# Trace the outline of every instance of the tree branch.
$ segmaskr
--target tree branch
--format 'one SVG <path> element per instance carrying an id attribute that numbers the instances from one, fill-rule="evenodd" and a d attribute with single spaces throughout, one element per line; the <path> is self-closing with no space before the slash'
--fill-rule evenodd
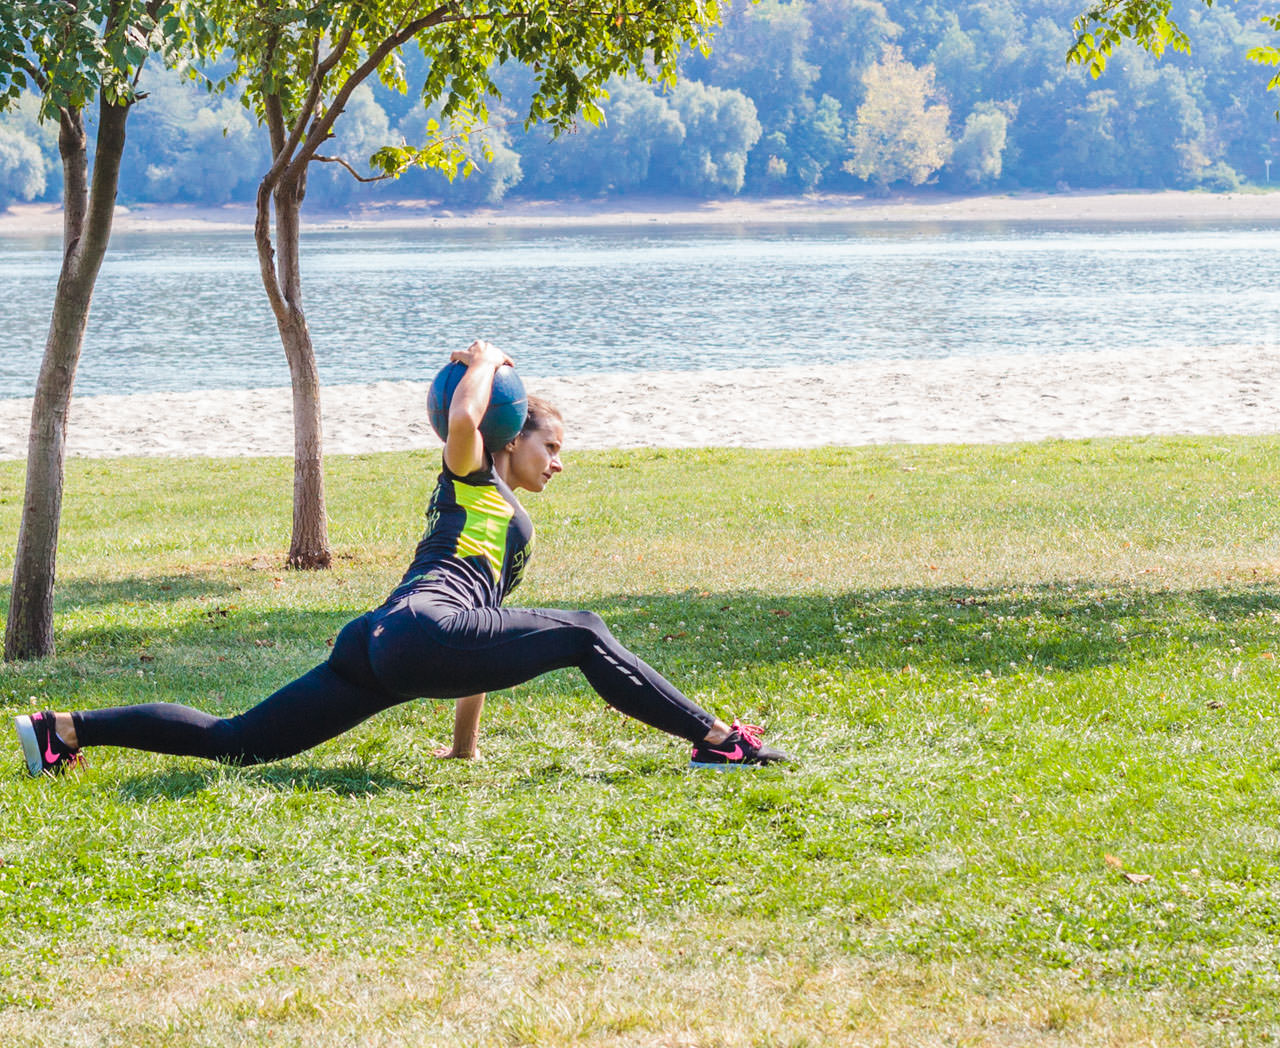
<path id="1" fill-rule="evenodd" d="M 348 25 L 334 48 L 324 60 L 317 65 L 318 79 L 322 80 L 337 65 L 350 43 L 354 32 L 354 25 Z"/>
<path id="2" fill-rule="evenodd" d="M 327 163 L 335 163 L 346 169 L 356 180 L 362 183 L 375 183 L 396 177 L 388 174 L 374 176 L 363 176 L 347 161 L 340 157 L 333 157 L 315 154 L 311 160 Z"/>
<path id="3" fill-rule="evenodd" d="M 272 165 L 262 179 L 261 186 L 266 188 L 269 192 L 274 189 L 290 159 L 289 154 L 292 150 L 285 151 L 286 137 L 282 103 L 278 95 L 268 91 L 267 86 L 270 65 L 280 39 L 278 31 L 272 37 L 264 52 L 261 65 L 263 80 L 263 98 L 264 116 L 267 122 L 272 152 Z"/>
<path id="4" fill-rule="evenodd" d="M 367 59 L 346 79 L 322 118 L 311 125 L 299 154 L 291 163 L 298 171 L 307 165 L 323 143 L 331 137 L 333 125 L 353 93 L 382 63 L 388 56 L 423 30 L 448 21 L 462 20 L 463 15 L 448 19 L 449 13 L 457 10 L 456 3 L 450 2 L 435 9 L 427 15 L 406 24 L 398 31 L 385 39 L 372 51 Z"/>
<path id="5" fill-rule="evenodd" d="M 271 211 L 272 189 L 265 180 L 258 187 L 254 231 L 262 282 L 274 315 L 279 319 L 287 314 L 287 306 L 284 300 L 275 266 L 275 251 L 271 236 Z"/>
<path id="6" fill-rule="evenodd" d="M 14 56 L 17 63 L 31 79 L 42 95 L 48 93 L 49 87 L 49 82 L 48 78 L 39 67 L 24 55 Z"/>
<path id="7" fill-rule="evenodd" d="M 281 135 L 282 143 L 279 148 L 273 139 L 273 151 L 276 156 L 272 171 L 282 163 L 286 166 L 292 162 L 294 152 L 303 138 L 308 124 L 321 95 L 325 76 L 334 68 L 349 45 L 354 32 L 354 26 L 348 24 L 333 51 L 322 61 L 318 58 L 320 37 L 317 35 L 313 50 L 312 68 L 313 72 L 305 101 L 299 108 L 297 116 L 286 141 Z"/>
<path id="8" fill-rule="evenodd" d="M 146 14 L 154 24 L 162 5 L 161 0 L 148 0 L 146 7 Z M 133 78 L 132 85 L 135 90 L 133 101 L 141 101 L 146 95 L 140 95 L 136 92 L 146 61 L 146 57 L 139 63 L 138 68 Z M 151 55 L 150 48 L 148 48 L 147 56 Z"/>

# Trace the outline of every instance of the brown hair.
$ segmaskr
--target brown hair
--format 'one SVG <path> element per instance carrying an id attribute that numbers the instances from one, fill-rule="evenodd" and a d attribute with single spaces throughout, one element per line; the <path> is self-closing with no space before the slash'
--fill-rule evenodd
<path id="1" fill-rule="evenodd" d="M 559 410 L 547 401 L 535 395 L 529 395 L 527 399 L 528 409 L 527 417 L 519 435 L 522 436 L 541 428 L 552 418 L 563 424 L 563 418 Z"/>

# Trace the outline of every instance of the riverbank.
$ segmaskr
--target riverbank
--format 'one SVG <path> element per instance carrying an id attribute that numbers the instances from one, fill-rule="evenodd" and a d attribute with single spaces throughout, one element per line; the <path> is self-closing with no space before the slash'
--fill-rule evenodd
<path id="1" fill-rule="evenodd" d="M 1160 349 L 1143 354 L 1108 352 L 864 363 L 819 367 L 724 371 L 630 373 L 529 380 L 530 389 L 560 406 L 566 419 L 567 449 L 720 446 L 772 448 L 899 443 L 1010 443 L 1054 439 L 1169 434 L 1268 434 L 1280 432 L 1280 354 L 1264 346 Z M 71 409 L 68 450 L 74 456 L 284 456 L 292 454 L 292 428 L 288 390 L 259 389 L 76 398 Z M 327 387 L 323 396 L 327 452 L 352 453 L 439 447 L 426 419 L 426 384 L 413 381 Z M 25 458 L 31 399 L 0 400 L 0 460 Z"/>
<path id="2" fill-rule="evenodd" d="M 312 232 L 378 228 L 459 229 L 494 226 L 527 227 L 803 223 L 979 222 L 1036 221 L 1051 222 L 1280 221 L 1280 192 L 1255 191 L 1218 194 L 1185 191 L 1117 192 L 1014 193 L 963 197 L 927 192 L 896 195 L 888 199 L 861 195 L 820 193 L 794 197 L 707 200 L 636 196 L 584 201 L 513 201 L 500 208 L 479 208 L 465 213 L 421 201 L 371 203 L 342 214 L 304 209 L 304 226 Z M 244 203 L 212 207 L 174 204 L 119 207 L 113 228 L 116 233 L 247 231 L 253 227 L 253 206 Z M 62 209 L 50 204 L 20 204 L 0 213 L 0 236 L 61 235 Z"/>

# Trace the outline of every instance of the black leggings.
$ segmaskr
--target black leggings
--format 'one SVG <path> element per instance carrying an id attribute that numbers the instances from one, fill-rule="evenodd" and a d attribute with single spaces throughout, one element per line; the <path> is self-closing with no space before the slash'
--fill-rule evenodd
<path id="1" fill-rule="evenodd" d="M 577 666 L 600 695 L 618 710 L 665 732 L 696 742 L 704 738 L 715 719 L 619 643 L 598 615 L 589 612 L 542 609 L 456 608 L 421 592 L 397 599 L 348 623 L 338 635 L 329 659 L 242 714 L 224 719 L 179 704 L 159 703 L 72 713 L 80 746 L 110 745 L 245 764 L 278 760 L 298 753 L 346 731 L 379 711 L 416 697 L 453 698 L 510 687 L 552 670 Z"/>

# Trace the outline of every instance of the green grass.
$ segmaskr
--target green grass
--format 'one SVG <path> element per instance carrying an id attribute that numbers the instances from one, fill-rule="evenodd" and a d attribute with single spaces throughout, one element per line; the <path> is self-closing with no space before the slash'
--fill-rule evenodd
<path id="1" fill-rule="evenodd" d="M 801 759 L 796 769 L 729 775 L 687 773 L 686 747 L 613 714 L 569 671 L 491 698 L 478 762 L 434 762 L 429 752 L 449 736 L 449 704 L 409 703 L 295 759 L 249 770 L 115 750 L 92 751 L 89 771 L 57 781 L 28 781 L 10 733 L 0 787 L 0 1044 L 116 1045 L 335 1044 L 402 1045 L 1261 1044 L 1280 1030 L 1280 736 L 1274 698 L 1280 678 L 1280 441 L 1218 438 L 1052 443 L 1025 447 L 579 453 L 548 493 L 527 500 L 538 526 L 537 557 L 516 602 L 594 608 L 626 643 L 710 708 L 757 722 Z M 0 667 L 0 714 L 166 699 L 236 712 L 324 657 L 326 639 L 395 584 L 417 537 L 434 472 L 430 454 L 334 458 L 327 467 L 336 569 L 309 575 L 280 569 L 288 528 L 289 464 L 279 461 L 72 461 L 68 467 L 54 661 Z M 8 579 L 21 497 L 21 465 L 0 463 L 0 572 Z"/>

